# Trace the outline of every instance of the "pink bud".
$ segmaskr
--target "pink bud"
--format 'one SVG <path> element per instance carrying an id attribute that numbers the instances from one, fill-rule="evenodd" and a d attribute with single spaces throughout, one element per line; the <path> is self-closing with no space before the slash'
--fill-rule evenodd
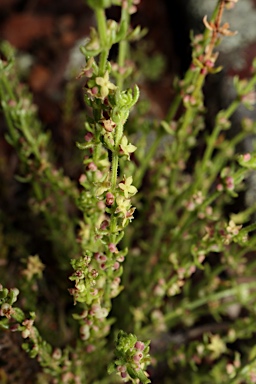
<path id="1" fill-rule="evenodd" d="M 114 204 L 114 196 L 111 192 L 107 192 L 106 197 L 106 203 L 109 207 L 110 206 Z"/>
<path id="2" fill-rule="evenodd" d="M 9 100 L 8 105 L 12 107 L 16 106 L 17 104 L 15 100 Z"/>
<path id="3" fill-rule="evenodd" d="M 95 346 L 93 345 L 89 345 L 86 347 L 86 351 L 89 353 L 93 352 L 95 350 Z"/>
<path id="4" fill-rule="evenodd" d="M 210 60 L 206 60 L 205 64 L 208 68 L 212 68 L 214 65 L 214 63 Z"/>
<path id="5" fill-rule="evenodd" d="M 97 169 L 97 165 L 96 167 L 95 163 L 91 162 L 88 164 L 88 169 L 91 171 L 95 172 Z"/>
<path id="6" fill-rule="evenodd" d="M 110 243 L 108 246 L 110 252 L 113 253 L 118 253 L 118 251 L 116 245 L 114 243 Z"/>
<path id="7" fill-rule="evenodd" d="M 228 177 L 227 176 L 225 180 L 227 188 L 227 189 L 232 190 L 234 189 L 234 181 L 233 177 L 229 176 Z"/>
<path id="8" fill-rule="evenodd" d="M 117 369 L 118 372 L 126 372 L 126 367 L 124 366 L 118 366 Z"/>
<path id="9" fill-rule="evenodd" d="M 98 92 L 98 86 L 97 88 L 96 86 L 92 88 L 91 91 L 93 95 L 96 95 Z"/>
<path id="10" fill-rule="evenodd" d="M 90 142 L 93 138 L 93 134 L 91 132 L 87 132 L 85 136 L 85 141 Z"/>
<path id="11" fill-rule="evenodd" d="M 79 178 L 79 182 L 82 183 L 84 183 L 86 180 L 87 179 L 85 174 L 82 174 Z"/>
<path id="12" fill-rule="evenodd" d="M 137 350 L 142 351 L 144 350 L 145 346 L 143 342 L 139 341 L 138 340 L 135 344 L 135 346 L 134 346 Z"/>
<path id="13" fill-rule="evenodd" d="M 141 353 L 136 353 L 133 357 L 133 359 L 135 363 L 139 363 L 143 356 L 143 354 Z"/>
<path id="14" fill-rule="evenodd" d="M 246 162 L 250 160 L 251 158 L 251 154 L 249 153 L 247 153 L 243 155 L 243 160 Z"/>
<path id="15" fill-rule="evenodd" d="M 208 71 L 206 67 L 203 67 L 200 72 L 202 75 L 207 75 Z"/>
<path id="16" fill-rule="evenodd" d="M 117 262 L 115 262 L 113 266 L 113 270 L 117 270 L 119 268 L 120 264 Z"/>
<path id="17" fill-rule="evenodd" d="M 101 223 L 100 228 L 100 229 L 104 230 L 108 227 L 109 223 L 108 220 L 105 220 Z"/>

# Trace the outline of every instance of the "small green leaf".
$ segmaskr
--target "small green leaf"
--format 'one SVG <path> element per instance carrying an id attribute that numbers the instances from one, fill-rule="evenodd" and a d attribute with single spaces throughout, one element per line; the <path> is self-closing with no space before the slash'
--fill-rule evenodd
<path id="1" fill-rule="evenodd" d="M 114 371 L 115 373 L 116 367 L 114 362 L 113 362 L 111 363 L 110 363 L 107 370 L 108 374 L 112 374 Z"/>
<path id="2" fill-rule="evenodd" d="M 82 143 L 76 142 L 76 146 L 81 150 L 83 150 L 91 148 L 94 146 L 93 143 L 89 142 L 91 143 Z"/>
<path id="3" fill-rule="evenodd" d="M 16 307 L 12 309 L 14 309 L 14 314 L 12 316 L 17 322 L 21 323 L 25 318 L 25 316 L 23 312 L 20 308 Z"/>

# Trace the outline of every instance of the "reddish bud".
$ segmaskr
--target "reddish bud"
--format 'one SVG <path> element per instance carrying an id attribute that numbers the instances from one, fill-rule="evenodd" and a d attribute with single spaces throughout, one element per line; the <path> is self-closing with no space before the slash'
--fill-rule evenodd
<path id="1" fill-rule="evenodd" d="M 106 203 L 109 207 L 110 206 L 114 204 L 114 196 L 111 192 L 107 192 L 106 197 Z"/>
<path id="2" fill-rule="evenodd" d="M 87 132 L 84 138 L 85 138 L 85 141 L 90 142 L 93 138 L 93 134 L 91 132 Z"/>
<path id="3" fill-rule="evenodd" d="M 110 243 L 108 247 L 110 252 L 113 253 L 118 253 L 118 251 L 116 245 L 114 243 Z"/>
<path id="4" fill-rule="evenodd" d="M 135 349 L 136 349 L 140 351 L 143 351 L 145 347 L 144 343 L 140 341 L 138 341 L 135 343 L 135 347 L 134 345 Z"/>
<path id="5" fill-rule="evenodd" d="M 91 171 L 95 172 L 97 169 L 97 165 L 96 167 L 95 163 L 92 162 L 88 164 L 88 169 Z"/>
<path id="6" fill-rule="evenodd" d="M 100 229 L 104 230 L 108 227 L 109 223 L 108 220 L 105 220 L 101 223 L 100 228 Z"/>

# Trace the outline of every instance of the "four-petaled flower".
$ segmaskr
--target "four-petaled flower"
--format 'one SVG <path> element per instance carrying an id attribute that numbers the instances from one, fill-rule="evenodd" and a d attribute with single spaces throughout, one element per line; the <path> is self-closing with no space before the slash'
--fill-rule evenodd
<path id="1" fill-rule="evenodd" d="M 123 216 L 122 226 L 125 226 L 127 222 L 127 220 L 131 221 L 133 218 L 133 214 L 135 210 L 135 207 L 131 207 L 131 204 L 130 199 L 126 199 L 124 196 L 120 196 L 120 194 L 116 199 L 117 207 L 115 211 L 115 213 L 121 213 Z"/>
<path id="2" fill-rule="evenodd" d="M 36 256 L 30 256 L 28 257 L 27 268 L 24 270 L 23 270 L 22 274 L 26 276 L 28 281 L 32 280 L 32 278 L 36 275 L 38 275 L 39 278 L 42 278 L 42 273 L 45 267 L 43 263 L 41 261 L 38 255 L 34 255 Z"/>
<path id="3" fill-rule="evenodd" d="M 135 195 L 137 191 L 137 188 L 134 186 L 132 184 L 133 179 L 132 176 L 129 176 L 126 180 L 124 177 L 124 182 L 120 183 L 119 184 L 119 188 L 124 191 L 124 196 L 127 198 L 129 198 L 129 195 Z"/>
<path id="4" fill-rule="evenodd" d="M 126 214 L 129 209 L 131 205 L 130 206 L 130 201 L 129 199 L 125 199 L 124 197 L 119 195 L 116 199 L 117 207 L 115 211 L 115 213 L 123 213 L 124 217 L 126 217 Z"/>
<path id="5" fill-rule="evenodd" d="M 126 136 L 123 136 L 121 141 L 120 146 L 121 152 L 127 156 L 128 158 L 129 161 L 130 159 L 130 153 L 133 153 L 137 148 L 137 147 L 128 142 L 128 140 Z"/>
<path id="6" fill-rule="evenodd" d="M 98 86 L 100 86 L 100 94 L 102 99 L 105 99 L 108 95 L 110 90 L 115 90 L 116 88 L 116 86 L 112 83 L 109 80 L 109 73 L 110 72 L 106 71 L 103 77 L 96 77 L 95 81 Z"/>
<path id="7" fill-rule="evenodd" d="M 212 356 L 211 354 L 212 359 L 217 359 L 219 356 L 227 351 L 227 348 L 225 343 L 218 334 L 214 335 L 211 335 L 210 343 L 209 343 L 207 347 L 211 352 L 212 350 Z"/>

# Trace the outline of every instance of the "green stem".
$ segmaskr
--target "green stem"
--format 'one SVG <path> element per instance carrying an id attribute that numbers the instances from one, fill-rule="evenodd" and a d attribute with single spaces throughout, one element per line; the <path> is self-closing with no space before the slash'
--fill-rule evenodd
<path id="1" fill-rule="evenodd" d="M 117 176 L 119 164 L 119 156 L 118 151 L 119 153 L 119 147 L 123 133 L 123 126 L 122 124 L 118 124 L 116 127 L 115 138 L 115 149 L 112 153 L 112 160 L 111 179 L 111 187 L 113 191 L 116 187 L 117 180 Z"/>
<path id="2" fill-rule="evenodd" d="M 15 145 L 16 145 L 20 137 L 19 133 L 18 133 L 16 128 L 15 127 L 13 123 L 13 121 L 8 110 L 5 109 L 7 108 L 3 108 L 4 114 L 10 134 L 11 138 L 13 141 Z"/>
<path id="3" fill-rule="evenodd" d="M 16 102 L 16 98 L 10 85 L 10 84 L 3 71 L 1 78 L 0 88 L 1 100 L 5 101 L 6 105 L 7 105 L 10 100 L 11 102 L 11 100 Z M 14 125 L 13 122 L 9 108 L 2 105 L 3 110 L 11 136 L 16 145 L 19 135 L 17 132 L 17 130 Z"/>
<path id="4" fill-rule="evenodd" d="M 116 187 L 117 181 L 117 175 L 119 163 L 119 158 L 118 153 L 114 152 L 112 154 L 112 161 L 111 178 L 111 187 L 112 191 L 114 191 Z"/>
<path id="5" fill-rule="evenodd" d="M 181 95 L 179 94 L 178 93 L 171 105 L 166 117 L 166 121 L 170 123 L 174 118 L 181 103 L 182 99 Z M 191 84 L 195 83 L 192 81 L 193 77 L 199 75 L 196 73 L 195 75 L 195 72 L 189 68 L 186 73 L 184 79 L 185 83 L 187 84 Z M 204 34 L 204 38 L 205 46 L 211 34 L 211 30 L 205 29 Z M 211 20 L 215 20 L 218 13 L 219 5 L 219 3 L 218 3 L 212 15 Z"/>
<path id="6" fill-rule="evenodd" d="M 185 310 L 186 311 L 187 310 L 191 311 L 211 302 L 214 302 L 223 299 L 231 297 L 235 295 L 239 292 L 240 289 L 248 289 L 255 288 L 256 286 L 256 285 L 255 281 L 247 283 L 243 283 L 238 286 L 208 295 L 196 300 L 192 302 L 186 302 L 183 306 L 182 311 L 179 311 L 175 312 L 175 311 L 168 313 L 165 317 L 165 322 L 167 323 L 174 319 L 183 315 Z"/>
<path id="7" fill-rule="evenodd" d="M 197 100 L 200 96 L 200 92 L 202 92 L 202 89 L 205 81 L 206 75 L 202 73 L 199 73 L 195 86 L 195 88 L 192 94 L 192 97 L 196 99 Z"/>
<path id="8" fill-rule="evenodd" d="M 224 116 L 224 118 L 229 119 L 234 113 L 240 105 L 241 102 L 238 97 L 237 99 L 234 100 L 226 110 Z"/>
<path id="9" fill-rule="evenodd" d="M 9 81 L 5 75 L 3 74 L 1 77 L 1 78 L 3 85 L 3 91 L 5 96 L 5 90 L 7 94 L 8 93 L 11 100 L 16 101 L 16 98 L 10 85 Z"/>
<path id="10" fill-rule="evenodd" d="M 99 74 L 103 76 L 105 72 L 106 65 L 109 51 L 107 50 L 103 50 L 101 53 L 99 63 Z"/>
<path id="11" fill-rule="evenodd" d="M 151 146 L 147 152 L 146 156 L 145 157 L 139 167 L 136 171 L 133 179 L 134 183 L 138 189 L 141 186 L 143 177 L 144 177 L 145 173 L 148 168 L 149 163 L 153 157 L 156 152 L 156 151 L 158 148 L 162 138 L 162 135 L 156 138 Z"/>
<path id="12" fill-rule="evenodd" d="M 40 163 L 41 159 L 41 158 L 39 150 L 36 144 L 35 139 L 32 135 L 29 129 L 24 117 L 21 116 L 20 121 L 21 128 L 24 135 L 24 136 L 32 149 L 33 149 L 33 152 L 36 158 Z"/>
<path id="13" fill-rule="evenodd" d="M 252 90 L 253 90 L 256 83 L 256 73 L 248 82 L 246 87 L 244 88 L 244 92 L 243 92 L 245 95 Z"/>
<path id="14" fill-rule="evenodd" d="M 241 237 L 244 233 L 245 235 L 248 234 L 250 232 L 255 231 L 256 229 L 256 223 L 254 223 L 245 227 L 240 231 L 240 232 Z"/>
<path id="15" fill-rule="evenodd" d="M 119 43 L 118 60 L 118 64 L 119 68 L 122 68 L 124 66 L 127 49 L 128 46 L 127 41 L 124 40 Z M 117 85 L 121 91 L 123 88 L 124 79 L 122 74 L 120 73 L 117 79 Z"/>
<path id="16" fill-rule="evenodd" d="M 173 120 L 176 114 L 181 102 L 182 98 L 180 94 L 178 94 L 175 98 L 171 105 L 169 110 L 166 116 L 165 120 L 169 123 Z"/>
<path id="17" fill-rule="evenodd" d="M 163 208 L 163 215 L 161 219 L 161 225 L 160 225 L 156 228 L 152 243 L 151 249 L 150 256 L 152 256 L 156 253 L 158 249 L 162 238 L 166 232 L 166 225 L 165 225 L 168 219 L 169 213 L 173 200 L 174 199 L 170 198 L 165 201 L 165 204 Z"/>
<path id="18" fill-rule="evenodd" d="M 192 216 L 190 211 L 184 210 L 183 214 L 177 224 L 175 230 L 173 234 L 172 241 L 173 241 L 180 236 L 180 234 L 184 233 L 187 228 L 192 226 L 194 222 L 198 220 L 198 216 Z M 201 210 L 203 211 L 205 207 L 206 207 L 213 203 L 213 201 L 217 199 L 219 197 L 220 193 L 221 192 L 217 191 L 209 197 L 202 205 Z"/>
<path id="19" fill-rule="evenodd" d="M 95 12 L 98 28 L 100 40 L 100 44 L 102 49 L 102 51 L 100 55 L 99 66 L 99 75 L 104 75 L 108 56 L 109 50 L 107 39 L 107 26 L 105 12 L 103 8 L 97 8 L 96 7 Z"/>
<path id="20" fill-rule="evenodd" d="M 197 167 L 196 173 L 197 173 L 196 177 L 196 181 L 194 185 L 194 190 L 198 189 L 198 186 L 202 184 L 202 180 L 205 178 L 206 174 L 207 167 L 215 147 L 217 139 L 221 130 L 220 126 L 215 126 L 215 127 L 210 137 L 209 137 L 202 161 Z"/>
<path id="21" fill-rule="evenodd" d="M 126 57 L 129 45 L 127 41 L 125 36 L 125 38 L 125 39 L 120 41 L 119 45 L 118 56 L 118 64 L 119 68 L 125 67 L 124 66 Z M 121 18 L 121 23 L 125 24 L 125 35 L 126 35 L 127 34 L 130 22 L 130 16 L 129 11 L 128 11 L 131 4 L 131 1 L 129 0 L 128 4 L 126 7 L 122 7 Z M 120 91 L 123 89 L 123 85 L 124 79 L 122 73 L 120 73 L 117 80 L 117 86 L 119 87 Z"/>

